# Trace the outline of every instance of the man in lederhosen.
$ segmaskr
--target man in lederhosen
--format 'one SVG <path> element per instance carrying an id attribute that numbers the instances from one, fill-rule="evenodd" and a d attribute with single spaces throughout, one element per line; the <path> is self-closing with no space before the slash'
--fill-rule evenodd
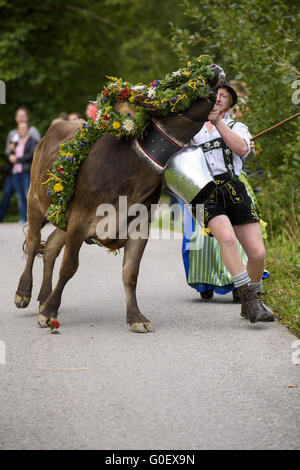
<path id="1" fill-rule="evenodd" d="M 237 103 L 237 94 L 227 80 L 224 85 L 218 89 L 216 104 L 208 117 L 209 120 L 193 140 L 194 145 L 201 146 L 215 179 L 217 187 L 204 206 L 204 223 L 219 243 L 223 262 L 230 273 L 234 284 L 242 301 L 242 316 L 248 318 L 252 324 L 259 321 L 273 321 L 275 317 L 273 313 L 262 301 L 259 295 L 265 263 L 265 250 L 259 224 L 259 218 L 256 213 L 252 202 L 242 182 L 238 180 L 242 167 L 242 159 L 246 157 L 250 150 L 250 136 L 247 126 L 239 122 L 234 122 L 229 118 L 228 110 Z M 237 246 L 237 238 L 249 258 L 246 269 Z"/>

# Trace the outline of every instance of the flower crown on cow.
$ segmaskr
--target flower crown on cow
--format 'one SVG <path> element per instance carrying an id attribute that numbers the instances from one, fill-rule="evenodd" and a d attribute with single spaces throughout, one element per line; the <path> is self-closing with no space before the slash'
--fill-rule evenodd
<path id="1" fill-rule="evenodd" d="M 95 123 L 91 119 L 87 122 L 83 121 L 80 128 L 76 133 L 73 140 L 62 143 L 59 148 L 58 156 L 51 169 L 48 173 L 49 178 L 43 183 L 48 185 L 47 193 L 52 202 L 46 214 L 47 219 L 55 225 L 61 228 L 65 228 L 67 223 L 66 215 L 69 202 L 73 196 L 76 177 L 82 162 L 86 157 L 97 139 L 106 134 L 112 134 L 118 138 L 125 137 L 141 137 L 144 129 L 149 123 L 151 112 L 162 117 L 179 113 L 189 108 L 191 102 L 199 98 L 210 96 L 209 80 L 213 78 L 213 73 L 210 67 L 212 60 L 208 55 L 203 55 L 187 62 L 186 66 L 166 75 L 165 79 L 152 81 L 149 85 L 140 84 L 134 85 L 115 77 L 108 77 L 109 81 L 97 98 L 97 118 Z M 132 105 L 128 112 L 122 112 L 120 105 L 126 103 Z"/>

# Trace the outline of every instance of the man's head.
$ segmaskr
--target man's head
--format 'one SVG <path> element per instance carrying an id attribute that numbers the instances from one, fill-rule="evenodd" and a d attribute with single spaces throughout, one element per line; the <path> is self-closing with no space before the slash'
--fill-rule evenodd
<path id="1" fill-rule="evenodd" d="M 68 115 L 68 120 L 70 121 L 80 119 L 80 114 L 78 113 L 72 113 Z"/>
<path id="2" fill-rule="evenodd" d="M 30 115 L 28 108 L 22 106 L 17 109 L 15 117 L 16 123 L 18 124 L 21 122 L 28 122 L 29 120 L 29 113 Z"/>
<path id="3" fill-rule="evenodd" d="M 237 103 L 238 98 L 236 93 L 234 89 L 230 86 L 229 82 L 226 80 L 223 86 L 219 88 L 218 88 L 216 101 L 215 108 L 221 112 L 226 112 Z"/>

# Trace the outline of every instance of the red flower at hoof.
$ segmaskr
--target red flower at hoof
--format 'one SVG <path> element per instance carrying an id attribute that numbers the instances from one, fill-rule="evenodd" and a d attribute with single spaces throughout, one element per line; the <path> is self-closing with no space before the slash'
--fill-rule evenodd
<path id="1" fill-rule="evenodd" d="M 50 327 L 50 332 L 53 333 L 58 333 L 60 332 L 56 331 L 59 327 L 60 329 L 60 324 L 58 320 L 54 318 L 50 319 L 47 322 Z"/>

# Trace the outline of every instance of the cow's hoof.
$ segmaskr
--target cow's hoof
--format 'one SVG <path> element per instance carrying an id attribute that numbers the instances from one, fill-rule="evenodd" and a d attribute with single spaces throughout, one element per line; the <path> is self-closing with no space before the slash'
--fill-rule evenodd
<path id="1" fill-rule="evenodd" d="M 149 332 L 154 333 L 155 330 L 153 328 L 150 322 L 145 322 L 144 324 L 144 328 Z"/>
<path id="2" fill-rule="evenodd" d="M 154 332 L 154 331 L 150 322 L 144 322 L 146 323 L 140 322 L 135 322 L 131 324 L 130 325 L 131 331 L 137 333 L 143 333 L 150 332 Z"/>
<path id="3" fill-rule="evenodd" d="M 29 305 L 31 298 L 31 297 L 26 296 L 22 296 L 17 293 L 15 295 L 15 304 L 17 308 L 25 308 Z"/>
<path id="4" fill-rule="evenodd" d="M 38 324 L 41 328 L 45 328 L 49 327 L 49 324 L 47 323 L 49 320 L 49 318 L 44 316 L 45 315 L 39 314 L 38 317 Z"/>

